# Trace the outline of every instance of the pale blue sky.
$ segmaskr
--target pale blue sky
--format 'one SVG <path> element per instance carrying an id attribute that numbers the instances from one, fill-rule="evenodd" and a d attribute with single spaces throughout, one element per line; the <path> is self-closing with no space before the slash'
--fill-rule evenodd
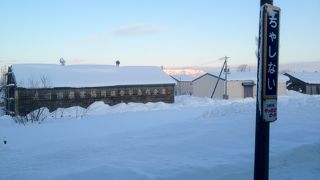
<path id="1" fill-rule="evenodd" d="M 63 57 L 69 64 L 81 63 L 112 64 L 119 59 L 122 65 L 163 65 L 167 67 L 200 65 L 226 55 L 231 57 L 230 64 L 256 63 L 255 51 L 256 47 L 255 38 L 258 34 L 259 0 L 244 0 L 240 1 L 232 0 L 135 0 L 119 0 L 115 1 L 91 0 L 84 1 L 78 0 L 0 0 L 0 63 L 58 63 L 59 58 Z M 274 4 L 281 7 L 280 63 L 311 61 L 320 61 L 320 0 L 274 0 Z M 215 62 L 207 65 L 215 65 Z"/>

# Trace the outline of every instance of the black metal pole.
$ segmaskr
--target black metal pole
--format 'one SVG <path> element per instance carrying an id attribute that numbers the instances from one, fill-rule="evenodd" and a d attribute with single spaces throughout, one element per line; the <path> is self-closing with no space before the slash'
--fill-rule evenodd
<path id="1" fill-rule="evenodd" d="M 273 4 L 273 0 L 260 0 L 260 6 L 264 5 L 265 3 L 273 5 L 271 4 Z"/>
<path id="2" fill-rule="evenodd" d="M 263 90 L 259 87 L 261 83 L 258 82 L 257 92 L 256 113 L 256 122 L 255 143 L 255 150 L 254 171 L 254 180 L 268 180 L 269 178 L 269 133 L 270 131 L 269 122 L 265 122 L 263 119 L 263 112 L 260 113 L 259 109 L 262 110 L 262 100 L 258 101 L 259 93 L 261 99 L 262 92 L 258 92 Z M 260 7 L 265 4 L 267 3 L 272 5 L 273 4 L 273 0 L 260 0 Z M 258 49 L 260 49 L 262 45 L 261 42 L 261 28 L 260 26 L 259 28 L 259 45 Z M 262 81 L 263 80 L 259 79 L 259 74 L 261 69 L 259 67 L 261 62 L 258 59 L 258 71 L 257 78 L 258 76 L 258 81 Z M 261 56 L 260 52 L 259 51 L 258 57 L 260 60 Z M 261 27 L 261 22 L 259 23 Z M 260 16 L 260 21 L 261 21 L 261 17 Z"/>
<path id="3" fill-rule="evenodd" d="M 223 70 L 225 68 L 226 62 L 226 60 L 223 65 L 219 74 L 219 76 L 214 88 L 213 92 L 212 93 L 211 97 L 212 99 L 214 95 L 218 84 Z"/>

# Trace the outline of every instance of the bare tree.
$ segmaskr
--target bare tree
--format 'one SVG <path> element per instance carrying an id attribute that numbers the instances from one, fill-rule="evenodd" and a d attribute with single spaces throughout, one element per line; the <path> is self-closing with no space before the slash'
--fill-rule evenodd
<path id="1" fill-rule="evenodd" d="M 28 84 L 30 88 L 47 88 L 51 87 L 51 82 L 49 78 L 47 78 L 49 77 L 45 75 L 41 75 L 40 78 L 40 79 L 31 78 L 28 80 Z"/>
<path id="2" fill-rule="evenodd" d="M 16 116 L 14 119 L 16 123 L 25 124 L 28 122 L 32 122 L 30 123 L 36 122 L 41 123 L 47 116 L 48 109 L 46 107 L 42 107 L 40 108 L 35 110 L 31 112 L 25 116 Z M 29 79 L 29 87 L 32 88 L 49 88 L 51 83 L 48 77 L 44 75 L 43 74 L 40 78 L 40 81 L 33 78 Z"/>
<path id="3" fill-rule="evenodd" d="M 46 118 L 47 118 L 49 110 L 47 108 L 43 107 L 40 108 L 24 116 L 16 116 L 13 118 L 15 122 L 21 124 L 25 125 L 28 122 L 34 123 L 35 122 L 40 123 Z"/>
<path id="4" fill-rule="evenodd" d="M 45 75 L 43 75 L 40 77 L 41 85 L 43 88 L 47 88 L 51 87 L 51 84 L 50 79 Z"/>
<path id="5" fill-rule="evenodd" d="M 6 76 L 7 70 L 8 70 L 6 65 L 5 65 L 1 67 L 0 72 L 0 85 L 1 87 L 5 85 L 6 83 Z"/>
<path id="6" fill-rule="evenodd" d="M 40 86 L 40 82 L 39 81 L 34 79 L 35 78 L 32 78 L 28 79 L 28 86 L 31 88 L 39 88 Z"/>

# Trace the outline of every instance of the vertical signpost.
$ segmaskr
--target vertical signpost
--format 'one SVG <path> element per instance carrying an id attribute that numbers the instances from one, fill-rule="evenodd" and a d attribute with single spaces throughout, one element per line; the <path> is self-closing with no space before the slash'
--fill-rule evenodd
<path id="1" fill-rule="evenodd" d="M 265 4 L 262 8 L 263 22 L 264 25 L 262 41 L 263 42 L 262 49 L 262 74 L 263 82 L 262 86 L 263 92 L 263 117 L 264 121 L 269 122 L 274 122 L 277 118 L 277 97 L 278 71 L 279 43 L 279 26 L 280 12 L 280 8 L 273 6 L 269 4 Z"/>
<path id="2" fill-rule="evenodd" d="M 269 128 L 270 122 L 277 120 L 277 94 L 278 74 L 279 42 L 280 8 L 273 6 L 272 0 L 261 0 L 261 2 L 259 32 L 258 70 L 257 95 L 256 124 L 255 150 L 254 173 L 254 180 L 269 180 Z"/>

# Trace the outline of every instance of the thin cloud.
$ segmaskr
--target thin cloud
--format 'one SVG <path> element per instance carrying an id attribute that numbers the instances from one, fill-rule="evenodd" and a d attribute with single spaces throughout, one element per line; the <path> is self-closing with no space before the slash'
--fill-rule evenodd
<path id="1" fill-rule="evenodd" d="M 133 24 L 135 25 L 130 25 L 118 28 L 113 31 L 114 36 L 115 35 L 122 36 L 140 36 L 145 35 L 156 34 L 161 33 L 167 31 L 167 29 L 162 27 L 156 26 L 147 25 L 143 24 Z"/>

